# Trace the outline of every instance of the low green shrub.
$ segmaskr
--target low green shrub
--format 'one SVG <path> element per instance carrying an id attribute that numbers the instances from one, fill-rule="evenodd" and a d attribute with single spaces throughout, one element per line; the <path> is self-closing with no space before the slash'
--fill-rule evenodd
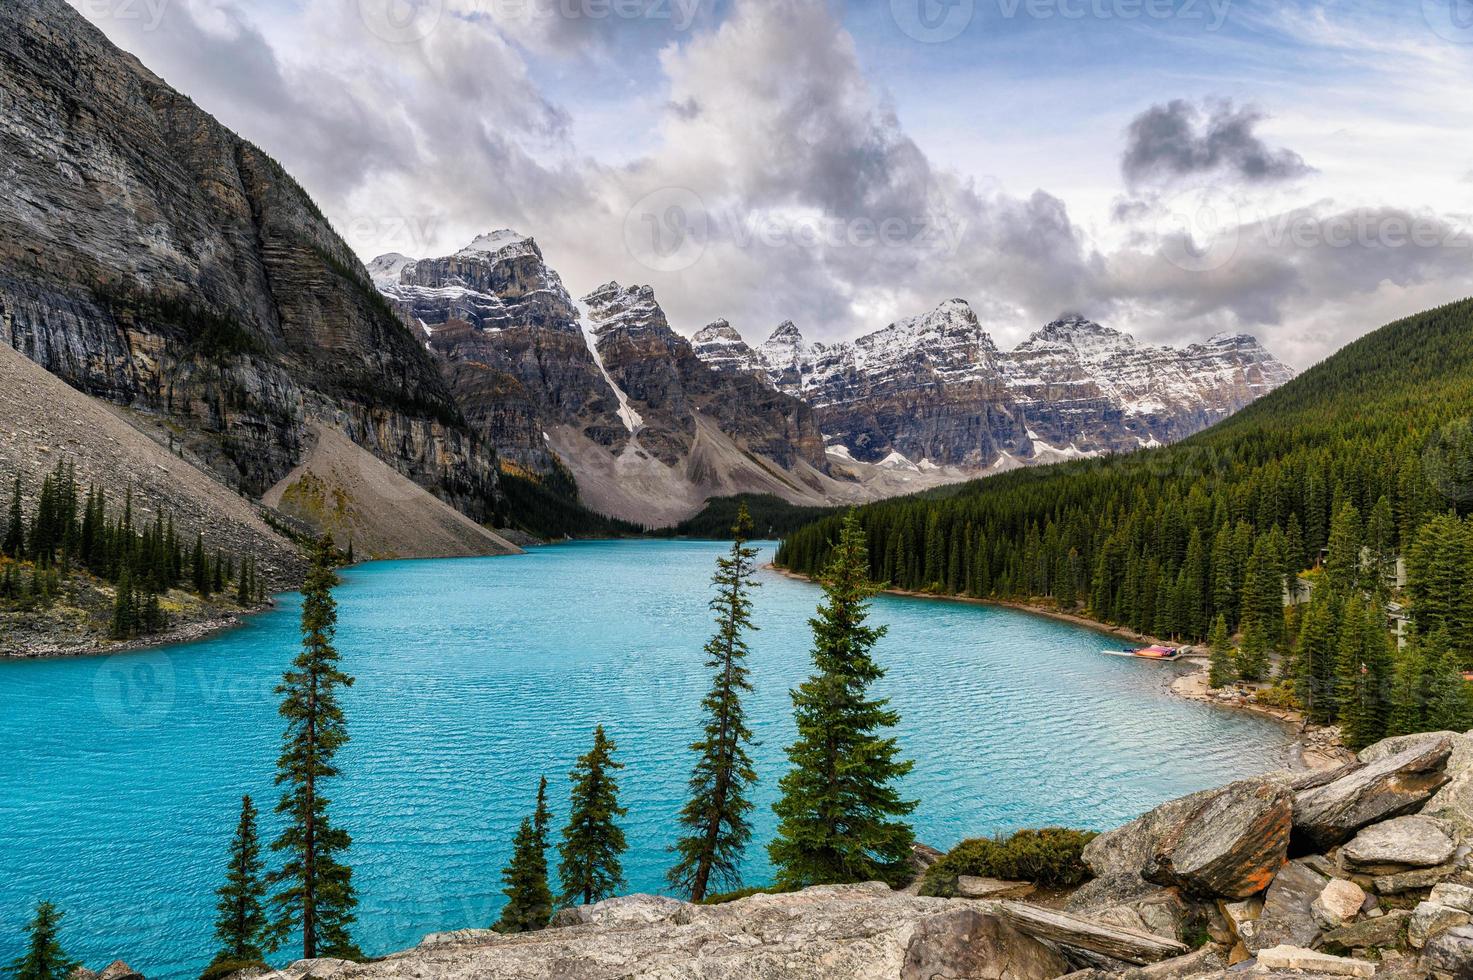
<path id="1" fill-rule="evenodd" d="M 699 904 L 704 905 L 717 905 L 724 904 L 760 894 L 780 894 L 789 890 L 774 885 L 750 887 L 724 893 L 714 894 L 706 896 Z"/>
<path id="2" fill-rule="evenodd" d="M 1276 708 L 1288 710 L 1302 710 L 1302 704 L 1296 695 L 1293 684 L 1289 682 L 1281 682 L 1271 687 L 1257 691 L 1254 695 L 1254 699 L 1257 703 Z"/>
<path id="3" fill-rule="evenodd" d="M 270 969 L 265 963 L 258 961 L 236 959 L 223 956 L 214 960 L 201 974 L 200 980 L 217 980 L 243 970 L 259 968 L 260 969 Z"/>
<path id="4" fill-rule="evenodd" d="M 1081 856 L 1083 848 L 1097 835 L 1093 832 L 1062 828 L 1044 828 L 1036 830 L 1021 830 L 1008 837 L 968 839 L 960 843 L 927 870 L 921 888 L 921 895 L 954 897 L 958 877 L 964 875 L 1030 882 L 1047 887 L 1071 887 L 1087 881 L 1091 875 Z"/>

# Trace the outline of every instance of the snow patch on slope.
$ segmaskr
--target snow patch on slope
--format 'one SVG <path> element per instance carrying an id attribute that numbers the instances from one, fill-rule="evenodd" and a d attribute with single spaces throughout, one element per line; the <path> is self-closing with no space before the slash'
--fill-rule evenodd
<path id="1" fill-rule="evenodd" d="M 618 415 L 628 431 L 634 436 L 644 427 L 643 418 L 634 410 L 626 393 L 615 381 L 608 370 L 598 349 L 596 336 L 588 308 L 581 300 L 574 303 L 579 313 L 580 326 L 587 346 L 601 374 L 615 394 L 618 401 Z"/>

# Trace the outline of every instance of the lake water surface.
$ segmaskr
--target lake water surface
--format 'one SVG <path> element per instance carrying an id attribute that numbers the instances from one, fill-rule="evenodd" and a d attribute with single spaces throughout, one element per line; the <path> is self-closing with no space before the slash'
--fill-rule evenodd
<path id="1" fill-rule="evenodd" d="M 558 545 L 513 558 L 373 563 L 344 572 L 338 648 L 358 682 L 344 697 L 352 741 L 340 756 L 345 775 L 333 789 L 335 818 L 355 837 L 351 858 L 361 902 L 356 938 L 369 954 L 405 948 L 432 931 L 490 925 L 502 905 L 499 876 L 517 825 L 530 810 L 539 774 L 548 774 L 555 815 L 566 818 L 567 771 L 602 722 L 618 745 L 630 891 L 660 891 L 688 773 L 699 700 L 707 685 L 702 648 L 711 631 L 708 580 L 721 543 L 634 541 Z M 273 767 L 281 731 L 273 688 L 297 648 L 299 596 L 292 594 L 242 627 L 193 644 L 104 658 L 0 663 L 0 963 L 19 955 L 23 926 L 37 900 L 49 897 L 65 910 L 64 945 L 95 969 L 121 956 L 152 979 L 194 977 L 210 957 L 214 898 L 242 792 L 257 798 L 265 835 L 275 835 Z M 1176 668 L 1100 655 L 1113 642 L 1094 631 L 1001 608 L 887 597 L 876 600 L 873 619 L 891 627 L 876 653 L 890 671 L 882 686 L 902 715 L 901 742 L 916 766 L 904 789 L 921 804 L 913 817 L 919 839 L 944 848 L 965 837 L 1037 825 L 1111 827 L 1164 800 L 1284 763 L 1290 734 L 1275 722 L 1169 697 L 1165 685 Z M 750 664 L 757 690 L 748 702 L 761 778 L 747 881 L 769 880 L 765 848 L 776 822 L 770 810 L 793 731 L 788 690 L 809 673 L 807 621 L 820 594 L 816 587 L 762 572 Z"/>

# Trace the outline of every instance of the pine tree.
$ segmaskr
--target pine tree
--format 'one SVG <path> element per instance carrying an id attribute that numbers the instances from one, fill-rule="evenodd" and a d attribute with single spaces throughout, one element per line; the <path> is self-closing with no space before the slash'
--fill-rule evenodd
<path id="1" fill-rule="evenodd" d="M 361 957 L 349 934 L 357 901 L 349 867 L 340 860 L 352 842 L 347 831 L 332 824 L 322 782 L 340 774 L 333 757 L 349 738 L 337 690 L 353 684 L 353 678 L 341 670 L 333 641 L 336 628 L 336 606 L 331 589 L 339 582 L 332 568 L 332 542 L 325 536 L 317 545 L 302 592 L 302 650 L 275 691 L 283 697 L 279 713 L 286 720 L 276 782 L 286 787 L 275 810 L 287 823 L 271 848 L 285 856 L 284 866 L 268 878 L 280 890 L 271 899 L 276 916 L 272 928 L 271 949 L 277 948 L 293 931 L 301 930 L 304 959 L 320 956 Z"/>
<path id="2" fill-rule="evenodd" d="M 1208 642 L 1210 647 L 1208 685 L 1212 688 L 1220 688 L 1236 679 L 1236 672 L 1225 617 L 1220 613 L 1214 622 Z"/>
<path id="3" fill-rule="evenodd" d="M 787 887 L 880 880 L 897 884 L 906 876 L 914 838 L 911 826 L 899 819 L 913 811 L 917 804 L 901 799 L 894 783 L 910 771 L 913 763 L 898 760 L 898 741 L 883 733 L 899 724 L 898 713 L 888 708 L 886 700 L 869 698 L 867 689 L 885 675 L 870 654 L 887 629 L 866 625 L 868 601 L 877 591 L 870 579 L 865 534 L 853 511 L 844 521 L 832 559 L 821 579 L 827 597 L 812 620 L 814 674 L 791 694 L 799 737 L 786 751 L 793 768 L 780 780 L 781 798 L 773 807 L 780 820 L 776 840 L 768 847 L 779 885 Z"/>
<path id="4" fill-rule="evenodd" d="M 1235 662 L 1239 677 L 1246 681 L 1260 681 L 1268 674 L 1269 658 L 1268 649 L 1258 622 L 1248 622 L 1244 624 L 1242 640 Z"/>
<path id="5" fill-rule="evenodd" d="M 1327 587 L 1317 588 L 1302 618 L 1296 652 L 1297 664 L 1295 691 L 1310 720 L 1318 724 L 1331 724 L 1339 711 L 1339 688 L 1337 682 L 1336 604 Z"/>
<path id="6" fill-rule="evenodd" d="M 14 483 L 5 536 L 0 547 L 0 552 L 9 558 L 19 559 L 23 557 L 24 549 L 24 519 L 22 508 L 20 475 L 16 475 Z"/>
<path id="7" fill-rule="evenodd" d="M 37 906 L 35 915 L 27 927 L 28 939 L 27 952 L 10 965 L 9 972 L 13 980 L 66 980 L 81 965 L 68 957 L 60 945 L 59 938 L 60 921 L 64 917 L 51 902 L 43 901 Z"/>
<path id="8" fill-rule="evenodd" d="M 553 900 L 549 885 L 546 856 L 533 819 L 527 818 L 522 821 L 514 842 L 512 856 L 502 875 L 508 902 L 494 928 L 497 932 L 508 933 L 536 931 L 546 927 L 551 919 Z"/>
<path id="9" fill-rule="evenodd" d="M 624 766 L 612 758 L 617 746 L 598 725 L 591 750 L 579 759 L 569 775 L 572 785 L 569 821 L 563 831 L 563 841 L 559 846 L 562 892 L 559 900 L 561 905 L 591 904 L 611 896 L 624 882 L 620 857 L 627 848 L 626 838 L 615 820 L 628 812 L 618 804 L 618 787 L 614 774 Z"/>
<path id="10" fill-rule="evenodd" d="M 719 558 L 712 582 L 718 592 L 709 605 L 716 614 L 717 632 L 705 646 L 707 668 L 714 672 L 711 689 L 702 702 L 706 717 L 701 737 L 689 747 L 699 755 L 689 782 L 691 796 L 678 818 L 686 833 L 673 846 L 679 859 L 666 875 L 671 887 L 696 903 L 704 899 L 713 883 L 728 891 L 740 886 L 740 860 L 752 833 L 748 813 L 753 807 L 747 795 L 758 778 L 746 747 L 752 739 L 741 700 L 744 693 L 752 690 L 745 662 L 748 652 L 745 634 L 752 630 L 750 590 L 759 584 L 752 581 L 758 549 L 747 546 L 753 527 L 745 504 L 740 504 L 732 546 L 727 556 Z"/>
<path id="11" fill-rule="evenodd" d="M 536 806 L 533 817 L 534 829 L 537 834 L 541 848 L 545 853 L 551 842 L 550 834 L 552 815 L 547 802 L 547 792 L 548 782 L 545 775 L 540 778 L 536 801 Z"/>
<path id="12" fill-rule="evenodd" d="M 238 825 L 230 846 L 225 883 L 217 890 L 218 902 L 215 935 L 221 946 L 215 958 L 217 964 L 229 961 L 241 964 L 260 963 L 267 940 L 268 921 L 263 906 L 266 896 L 266 884 L 257 833 L 257 812 L 249 795 L 243 797 Z"/>
<path id="13" fill-rule="evenodd" d="M 135 593 L 133 589 L 131 572 L 125 566 L 117 586 L 111 628 L 111 636 L 116 639 L 129 639 L 138 631 L 138 612 Z"/>
<path id="14" fill-rule="evenodd" d="M 1327 557 L 1324 566 L 1325 578 L 1331 588 L 1343 594 L 1360 587 L 1361 574 L 1362 528 L 1359 512 L 1348 500 L 1340 508 L 1330 525 Z"/>
<path id="15" fill-rule="evenodd" d="M 194 590 L 197 594 L 203 597 L 208 596 L 211 579 L 204 550 L 202 534 L 197 534 L 196 540 L 191 558 L 192 582 Z"/>

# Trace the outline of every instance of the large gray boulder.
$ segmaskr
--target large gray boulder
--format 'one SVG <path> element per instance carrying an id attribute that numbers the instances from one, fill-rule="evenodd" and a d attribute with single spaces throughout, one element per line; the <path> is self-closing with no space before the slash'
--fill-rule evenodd
<path id="1" fill-rule="evenodd" d="M 1302 947 L 1310 946 L 1319 935 L 1320 929 L 1313 912 L 1313 906 L 1328 882 L 1327 878 L 1297 860 L 1284 866 L 1275 877 L 1265 896 L 1263 908 L 1254 922 L 1250 935 L 1242 936 L 1245 947 L 1252 952 L 1279 945 Z"/>
<path id="2" fill-rule="evenodd" d="M 994 916 L 974 908 L 959 908 L 926 918 L 917 925 L 906 949 L 899 976 L 900 980 L 943 980 L 948 977 L 969 980 L 1050 980 L 1070 971 L 1070 964 L 1058 951 L 1030 937 Z"/>
<path id="3" fill-rule="evenodd" d="M 1165 886 L 1176 886 L 1197 897 L 1239 899 L 1264 891 L 1286 859 L 1292 821 L 1292 793 L 1277 784 L 1256 780 L 1247 780 L 1231 784 L 1212 794 L 1159 833 L 1154 850 L 1140 871 L 1145 880 Z"/>
<path id="4" fill-rule="evenodd" d="M 1452 751 L 1445 768 L 1449 781 L 1430 798 L 1420 811 L 1424 815 L 1445 820 L 1452 824 L 1456 834 L 1460 839 L 1473 840 L 1473 734 L 1445 731 L 1388 738 L 1365 749 L 1359 755 L 1361 762 L 1374 762 L 1413 746 L 1446 738 L 1452 742 Z"/>
<path id="5" fill-rule="evenodd" d="M 1178 833 L 1182 825 L 1194 812 L 1219 791 L 1214 789 L 1199 792 L 1164 803 L 1121 827 L 1101 833 L 1083 848 L 1082 859 L 1096 877 L 1103 878 L 1115 875 L 1139 875 L 1141 870 L 1154 857 L 1162 840 Z"/>
<path id="6" fill-rule="evenodd" d="M 1386 874 L 1413 868 L 1438 866 L 1452 859 L 1456 846 L 1450 834 L 1451 828 L 1446 822 L 1422 815 L 1407 815 L 1378 823 L 1362 829 L 1339 853 L 1348 868 L 1370 874 Z"/>
<path id="7" fill-rule="evenodd" d="M 1369 763 L 1329 783 L 1296 792 L 1293 805 L 1293 831 L 1296 839 L 1322 851 L 1348 840 L 1363 827 L 1416 810 L 1449 780 L 1445 768 L 1453 748 L 1452 738 L 1440 737 L 1419 742 L 1393 754 Z"/>
<path id="8" fill-rule="evenodd" d="M 1449 929 L 1428 941 L 1423 951 L 1423 967 L 1435 976 L 1452 980 L 1464 980 L 1473 974 L 1473 925 L 1465 925 Z"/>
<path id="9" fill-rule="evenodd" d="M 614 980 L 637 977 L 641 980 L 898 980 L 911 946 L 926 919 L 955 912 L 960 902 L 900 894 L 879 883 L 817 887 L 790 894 L 756 896 L 717 906 L 701 906 L 637 895 L 591 906 L 579 913 L 580 923 L 533 933 L 500 935 L 481 930 L 443 934 L 414 948 L 371 963 L 346 965 L 332 980 Z M 947 932 L 940 927 L 923 935 L 935 937 Z M 1002 977 L 1010 967 L 1003 964 L 995 975 Z"/>

